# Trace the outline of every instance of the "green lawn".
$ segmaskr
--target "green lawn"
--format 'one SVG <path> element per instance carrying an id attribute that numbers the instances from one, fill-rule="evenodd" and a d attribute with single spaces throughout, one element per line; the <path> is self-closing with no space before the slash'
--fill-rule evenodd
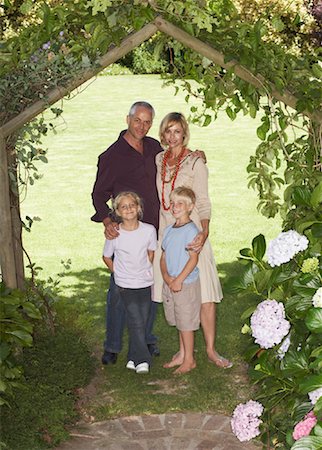
<path id="1" fill-rule="evenodd" d="M 53 276 L 61 270 L 60 260 L 72 259 L 71 274 L 62 280 L 62 300 L 58 308 L 62 317 L 84 330 L 94 348 L 100 348 L 104 334 L 105 292 L 108 285 L 108 276 L 101 259 L 103 236 L 102 226 L 89 221 L 93 211 L 91 203 L 91 192 L 96 172 L 97 157 L 117 138 L 120 130 L 126 127 L 125 117 L 131 104 L 141 99 L 151 102 L 156 110 L 156 116 L 150 136 L 158 137 L 158 125 L 165 114 L 171 111 L 180 111 L 188 115 L 190 106 L 185 103 L 183 93 L 176 96 L 172 87 L 163 88 L 161 80 L 156 76 L 98 77 L 82 93 L 63 103 L 64 114 L 56 135 L 50 134 L 44 144 L 49 150 L 49 164 L 39 167 L 45 176 L 30 189 L 22 207 L 22 215 L 39 216 L 43 220 L 34 223 L 32 232 L 24 234 L 24 244 L 34 261 L 43 268 L 42 277 Z M 191 126 L 191 149 L 203 149 L 207 155 L 209 171 L 209 186 L 213 209 L 210 235 L 220 275 L 224 285 L 225 299 L 218 308 L 218 350 L 234 360 L 235 367 L 227 372 L 207 363 L 201 332 L 197 333 L 196 344 L 198 369 L 179 379 L 161 366 L 176 349 L 176 331 L 167 327 L 160 307 L 155 330 L 160 337 L 161 356 L 156 361 L 148 377 L 139 377 L 124 369 L 127 351 L 123 351 L 116 366 L 103 368 L 101 374 L 100 395 L 94 398 L 90 407 L 94 416 L 99 419 L 120 415 L 179 410 L 198 410 L 230 413 L 237 402 L 248 398 L 249 392 L 241 352 L 245 344 L 239 330 L 242 324 L 240 315 L 251 299 L 240 300 L 227 294 L 226 278 L 235 274 L 238 250 L 249 245 L 252 238 L 262 231 L 268 239 L 274 237 L 280 230 L 279 219 L 267 220 L 256 211 L 256 193 L 247 189 L 246 164 L 258 144 L 256 127 L 259 120 L 241 116 L 232 123 L 223 112 L 216 122 L 205 128 Z"/>

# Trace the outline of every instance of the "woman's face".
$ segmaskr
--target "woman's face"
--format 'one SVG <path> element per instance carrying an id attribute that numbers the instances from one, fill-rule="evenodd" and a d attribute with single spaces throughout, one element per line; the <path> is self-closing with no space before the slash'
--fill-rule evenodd
<path id="1" fill-rule="evenodd" d="M 166 145 L 170 148 L 182 147 L 184 139 L 184 131 L 182 125 L 179 123 L 171 123 L 166 129 L 164 133 L 164 138 Z"/>

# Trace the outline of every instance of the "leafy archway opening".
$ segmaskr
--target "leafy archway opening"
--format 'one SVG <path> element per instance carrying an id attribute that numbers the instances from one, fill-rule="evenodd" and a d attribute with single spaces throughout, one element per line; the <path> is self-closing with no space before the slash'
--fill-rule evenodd
<path id="1" fill-rule="evenodd" d="M 321 255 L 322 218 L 321 133 L 322 113 L 321 64 L 319 47 L 289 43 L 283 34 L 285 24 L 282 18 L 269 9 L 265 18 L 269 20 L 280 43 L 271 38 L 267 22 L 261 18 L 253 22 L 241 20 L 233 1 L 147 1 L 139 2 L 99 0 L 41 4 L 25 1 L 22 6 L 26 12 L 39 14 L 30 17 L 30 26 L 7 41 L 7 62 L 0 68 L 2 105 L 0 113 L 1 186 L 0 190 L 1 222 L 1 266 L 5 283 L 10 287 L 22 286 L 24 281 L 18 184 L 31 181 L 34 161 L 46 157 L 33 146 L 47 127 L 41 118 L 33 119 L 40 113 L 157 32 L 162 32 L 156 52 L 165 47 L 170 48 L 173 56 L 173 70 L 167 81 L 181 84 L 187 92 L 187 102 L 196 97 L 203 103 L 201 109 L 191 106 L 193 120 L 206 127 L 215 119 L 219 110 L 224 109 L 232 121 L 241 113 L 256 117 L 259 111 L 263 114 L 257 133 L 260 143 L 248 166 L 250 185 L 259 191 L 259 208 L 264 215 L 271 217 L 280 212 L 283 218 L 283 230 L 294 230 L 305 235 L 310 244 L 306 256 L 311 258 L 309 270 L 305 267 L 303 259 L 291 262 L 287 269 L 269 268 L 263 261 L 266 245 L 262 236 L 255 238 L 251 248 L 243 249 L 242 256 L 248 265 L 243 281 L 237 288 L 253 289 L 257 295 L 284 300 L 293 323 L 292 352 L 278 367 L 272 363 L 272 354 L 255 346 L 250 349 L 250 358 L 258 354 L 259 360 L 256 369 L 264 383 L 273 384 L 266 413 L 267 433 L 275 427 L 284 409 L 277 410 L 275 419 L 270 417 L 270 410 L 286 391 L 295 418 L 305 410 L 302 396 L 318 385 L 319 379 L 315 372 L 320 369 L 317 333 L 321 332 L 321 316 L 311 305 L 311 297 L 318 287 Z M 305 352 L 298 357 L 295 351 L 300 339 L 305 345 Z M 283 201 L 278 196 L 275 190 L 282 185 L 286 186 Z M 293 18 L 292 26 L 300 28 L 301 14 Z M 18 171 L 21 166 L 25 167 L 28 175 L 24 181 Z M 283 176 L 277 174 L 282 161 L 286 164 Z M 285 442 L 286 430 L 281 437 L 277 429 L 276 440 Z M 287 379 L 283 385 L 279 378 L 282 370 Z M 299 383 L 302 390 L 297 398 Z"/>
<path id="2" fill-rule="evenodd" d="M 268 38 L 272 32 L 262 17 L 254 23 L 242 21 L 234 4 L 230 1 L 214 2 L 141 2 L 107 1 L 94 0 L 75 3 L 33 5 L 25 1 L 20 9 L 29 16 L 29 27 L 20 26 L 19 33 L 7 40 L 7 59 L 1 70 L 3 107 L 0 113 L 3 168 L 9 166 L 10 186 L 6 169 L 3 180 L 4 195 L 2 199 L 6 212 L 2 225 L 6 236 L 3 240 L 2 269 L 6 282 L 12 286 L 22 286 L 24 277 L 22 252 L 18 186 L 33 181 L 34 162 L 38 159 L 46 161 L 46 157 L 32 145 L 47 128 L 42 118 L 30 122 L 45 109 L 106 67 L 158 32 L 162 33 L 155 51 L 160 52 L 163 47 L 171 48 L 173 70 L 167 81 L 178 82 L 187 92 L 187 101 L 197 96 L 202 102 L 202 108 L 190 107 L 195 120 L 207 127 L 215 118 L 219 109 L 224 109 L 233 121 L 239 112 L 255 117 L 259 110 L 264 113 L 257 134 L 261 142 L 248 167 L 251 186 L 259 190 L 259 208 L 264 215 L 271 217 L 281 211 L 287 229 L 303 218 L 300 229 L 305 230 L 308 221 L 315 222 L 317 218 L 308 198 L 321 180 L 321 95 L 319 53 L 312 47 L 302 48 L 299 44 L 295 49 L 283 39 L 283 24 L 275 11 L 267 10 L 266 19 L 274 14 L 273 28 L 280 41 L 279 46 Z M 289 185 L 283 202 L 276 194 L 276 188 L 285 183 Z M 276 174 L 283 158 L 287 162 L 284 179 Z M 28 173 L 23 178 L 18 172 L 23 165 Z M 194 89 L 190 79 L 197 81 L 198 87 Z M 58 115 L 62 112 L 57 108 L 54 113 Z M 294 20 L 300 22 L 300 18 L 296 16 Z"/>

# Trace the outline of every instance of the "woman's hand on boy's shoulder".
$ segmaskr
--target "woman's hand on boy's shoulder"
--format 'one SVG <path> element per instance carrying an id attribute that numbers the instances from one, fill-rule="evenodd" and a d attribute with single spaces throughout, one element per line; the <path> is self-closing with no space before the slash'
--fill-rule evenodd
<path id="1" fill-rule="evenodd" d="M 195 237 L 193 241 L 186 246 L 187 250 L 197 252 L 195 253 L 200 253 L 207 238 L 208 237 L 206 233 L 202 231 L 200 231 Z"/>

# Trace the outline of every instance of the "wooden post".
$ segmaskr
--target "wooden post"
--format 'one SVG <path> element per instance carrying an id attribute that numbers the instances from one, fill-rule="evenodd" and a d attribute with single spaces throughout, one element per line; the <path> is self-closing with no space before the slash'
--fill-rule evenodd
<path id="1" fill-rule="evenodd" d="M 12 288 L 17 288 L 18 286 L 16 272 L 16 265 L 15 261 L 13 240 L 12 233 L 11 208 L 10 207 L 9 184 L 8 167 L 8 161 L 5 140 L 0 132 L 0 263 L 3 280 L 7 287 Z"/>

